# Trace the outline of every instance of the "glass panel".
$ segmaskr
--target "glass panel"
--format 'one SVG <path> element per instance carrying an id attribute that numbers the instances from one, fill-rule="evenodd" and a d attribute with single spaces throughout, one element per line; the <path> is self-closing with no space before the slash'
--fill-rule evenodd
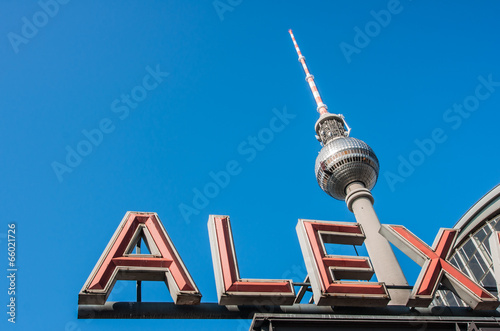
<path id="1" fill-rule="evenodd" d="M 486 238 L 486 233 L 484 229 L 483 228 L 476 232 L 477 233 L 473 236 L 479 241 L 477 242 L 480 243 Z"/>
<path id="2" fill-rule="evenodd" d="M 484 227 L 483 225 L 483 230 L 484 230 L 487 236 L 489 236 L 491 233 L 491 227 L 487 225 L 485 225 Z"/>
<path id="3" fill-rule="evenodd" d="M 494 226 L 496 222 L 493 218 L 492 220 L 487 221 L 487 224 L 490 229 L 494 229 Z"/>
<path id="4" fill-rule="evenodd" d="M 448 302 L 449 306 L 460 306 L 458 302 L 455 297 L 455 296 L 451 291 L 447 291 L 446 295 L 446 299 Z"/>
<path id="5" fill-rule="evenodd" d="M 470 276 L 470 273 L 467 267 L 465 267 L 464 262 L 464 255 L 461 249 L 460 252 L 456 254 L 455 253 L 455 258 L 460 267 L 459 269 L 463 272 L 468 276 Z"/>
<path id="6" fill-rule="evenodd" d="M 496 285 L 496 281 L 494 277 L 490 271 L 488 271 L 481 282 L 482 285 L 484 286 L 488 286 L 495 287 Z"/>
<path id="7" fill-rule="evenodd" d="M 442 291 L 438 291 L 434 299 L 432 304 L 435 306 L 446 306 L 446 305 L 442 299 L 443 294 Z"/>
<path id="8" fill-rule="evenodd" d="M 491 236 L 488 236 L 488 238 L 486 238 L 483 242 L 482 246 L 484 247 L 488 254 L 491 259 L 491 251 L 489 241 L 489 237 Z"/>
<path id="9" fill-rule="evenodd" d="M 463 252 L 467 258 L 467 262 L 472 257 L 476 250 L 476 248 L 472 240 L 469 239 L 463 246 L 462 248 Z"/>
<path id="10" fill-rule="evenodd" d="M 480 266 L 484 274 L 488 269 L 489 263 L 485 261 L 479 251 L 477 253 L 476 251 L 475 257 L 479 263 Z"/>
<path id="11" fill-rule="evenodd" d="M 460 267 L 459 263 L 457 263 L 457 258 L 456 260 L 455 255 L 453 255 L 453 256 L 449 261 L 451 264 L 459 269 L 461 269 L 461 265 Z"/>
<path id="12" fill-rule="evenodd" d="M 485 247 L 485 243 L 489 240 L 487 238 L 486 241 L 480 246 L 478 250 L 478 254 L 480 253 L 484 260 L 484 263 L 488 266 L 492 264 L 491 254 L 487 251 L 487 247 Z"/>
<path id="13" fill-rule="evenodd" d="M 455 254 L 452 260 L 452 264 L 456 266 L 460 270 L 464 270 L 464 266 L 459 256 L 459 254 Z"/>
<path id="14" fill-rule="evenodd" d="M 483 277 L 484 273 L 484 272 L 480 266 L 475 256 L 473 256 L 468 265 L 469 265 L 469 268 L 472 272 L 475 279 L 475 280 L 479 280 Z"/>

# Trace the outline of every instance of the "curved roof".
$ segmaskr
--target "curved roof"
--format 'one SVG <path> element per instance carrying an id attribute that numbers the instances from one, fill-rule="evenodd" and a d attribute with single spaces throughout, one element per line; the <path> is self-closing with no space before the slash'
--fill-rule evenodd
<path id="1" fill-rule="evenodd" d="M 455 244 L 455 248 L 459 246 L 467 239 L 469 234 L 481 227 L 484 223 L 486 221 L 500 213 L 500 184 L 498 184 L 474 204 L 460 219 L 455 225 L 454 229 L 460 229 L 459 235 Z"/>

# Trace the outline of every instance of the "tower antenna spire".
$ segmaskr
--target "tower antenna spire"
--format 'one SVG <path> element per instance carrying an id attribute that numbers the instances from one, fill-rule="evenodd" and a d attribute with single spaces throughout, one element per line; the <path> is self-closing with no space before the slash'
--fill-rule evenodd
<path id="1" fill-rule="evenodd" d="M 314 77 L 309 71 L 306 63 L 305 58 L 302 54 L 291 29 L 289 29 L 289 33 L 291 37 L 298 55 L 298 59 L 302 66 L 306 75 L 306 80 L 308 83 L 316 102 L 317 106 L 317 110 L 320 114 L 320 115 L 328 113 L 328 107 L 324 104 L 317 88 L 314 81 Z"/>
<path id="2" fill-rule="evenodd" d="M 288 29 L 298 55 L 298 59 L 302 66 L 306 75 L 306 80 L 308 83 L 317 104 L 317 110 L 320 114 L 320 117 L 316 123 L 315 130 L 317 134 L 316 137 L 324 146 L 333 139 L 340 137 L 348 137 L 351 129 L 346 122 L 342 114 L 333 114 L 328 112 L 328 107 L 324 104 L 314 81 L 314 76 L 310 73 L 306 63 L 305 58 L 302 54 L 291 29 Z"/>

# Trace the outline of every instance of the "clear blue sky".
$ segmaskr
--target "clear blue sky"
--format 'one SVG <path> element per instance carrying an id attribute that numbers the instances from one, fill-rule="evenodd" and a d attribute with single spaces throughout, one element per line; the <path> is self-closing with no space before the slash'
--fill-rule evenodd
<path id="1" fill-rule="evenodd" d="M 292 27 L 328 109 L 345 115 L 353 136 L 367 142 L 376 152 L 382 168 L 374 192 L 375 206 L 382 223 L 403 224 L 431 245 L 440 227 L 451 227 L 470 206 L 500 181 L 498 132 L 500 117 L 500 37 L 499 4 L 486 1 L 393 1 L 219 1 L 219 13 L 211 1 L 71 1 L 56 8 L 50 0 L 32 1 L 1 1 L 0 102 L 1 204 L 4 216 L 0 224 L 0 267 L 7 274 L 7 223 L 17 223 L 17 324 L 6 323 L 7 279 L 0 276 L 1 330 L 105 330 L 161 330 L 180 327 L 201 330 L 248 329 L 249 321 L 157 320 L 77 320 L 77 295 L 126 211 L 157 211 L 203 296 L 202 302 L 217 301 L 206 223 L 210 214 L 230 214 L 241 274 L 245 278 L 291 278 L 302 282 L 305 269 L 295 229 L 298 218 L 340 221 L 355 221 L 343 202 L 334 200 L 319 189 L 314 176 L 314 162 L 321 145 L 314 139 L 315 106 L 287 30 Z M 232 159 L 238 163 L 240 172 L 192 215 L 182 214 L 180 205 L 192 206 L 194 194 L 214 181 L 209 173 L 219 173 Z M 164 284 L 145 284 L 143 301 L 172 301 Z M 267 136 L 270 120 L 286 108 L 290 118 L 282 131 Z M 421 268 L 397 252 L 408 279 L 413 284 Z M 131 282 L 109 298 L 116 301 L 134 301 L 134 287 Z M 376 14 L 391 8 L 391 18 L 374 25 Z M 260 133 L 264 142 L 252 148 L 251 139 Z M 421 153 L 415 140 L 427 142 L 427 154 Z M 356 31 L 368 28 L 369 35 L 363 39 Z M 427 141 L 438 134 L 434 149 Z M 411 157 L 416 166 L 403 168 Z M 84 135 L 94 132 L 94 144 Z M 68 156 L 79 149 L 83 157 Z"/>

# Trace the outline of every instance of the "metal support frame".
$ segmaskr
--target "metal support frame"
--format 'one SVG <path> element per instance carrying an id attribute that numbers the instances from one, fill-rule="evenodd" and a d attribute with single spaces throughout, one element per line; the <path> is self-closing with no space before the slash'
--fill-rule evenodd
<path id="1" fill-rule="evenodd" d="M 299 304 L 302 300 L 305 294 L 308 290 L 311 291 L 310 286 L 309 280 L 309 276 L 307 275 L 303 283 L 293 283 L 294 286 L 301 286 L 301 287 L 298 293 L 294 302 L 294 304 Z"/>
<path id="2" fill-rule="evenodd" d="M 188 306 L 171 303 L 155 302 L 108 302 L 103 305 L 78 305 L 78 319 L 252 319 L 256 320 L 266 316 L 279 318 L 283 317 L 301 319 L 299 318 L 324 319 L 339 321 L 346 320 L 357 321 L 366 321 L 370 319 L 382 321 L 400 320 L 436 321 L 440 320 L 460 323 L 467 322 L 495 322 L 500 327 L 500 312 L 496 310 L 482 311 L 474 311 L 468 308 L 454 307 L 411 308 L 400 306 L 372 307 L 341 307 L 319 306 L 308 304 L 296 304 L 292 306 L 222 306 L 215 303 L 204 303 Z"/>
<path id="3" fill-rule="evenodd" d="M 255 314 L 265 312 L 269 313 L 320 314 L 326 314 L 334 312 L 331 307 L 318 307 L 314 305 L 306 304 L 298 304 L 291 306 L 225 306 L 214 303 L 203 303 L 196 305 L 178 305 L 168 302 L 107 302 L 103 305 L 78 305 L 78 318 L 81 319 L 252 319 Z"/>
<path id="4" fill-rule="evenodd" d="M 317 330 L 321 329 L 364 330 L 441 330 L 464 331 L 498 330 L 500 325 L 500 320 L 498 316 L 422 316 L 416 313 L 405 315 L 359 315 L 335 314 L 324 315 L 302 314 L 282 314 L 258 313 L 254 317 L 249 330 L 264 330 L 268 331 L 281 330 L 297 330 L 312 329 Z"/>
<path id="5" fill-rule="evenodd" d="M 137 302 L 142 302 L 142 282 L 141 280 L 137 280 L 136 286 L 137 292 Z M 137 240 L 136 251 L 137 254 L 141 254 L 141 242 L 142 238 L 139 238 L 138 242 Z"/>

